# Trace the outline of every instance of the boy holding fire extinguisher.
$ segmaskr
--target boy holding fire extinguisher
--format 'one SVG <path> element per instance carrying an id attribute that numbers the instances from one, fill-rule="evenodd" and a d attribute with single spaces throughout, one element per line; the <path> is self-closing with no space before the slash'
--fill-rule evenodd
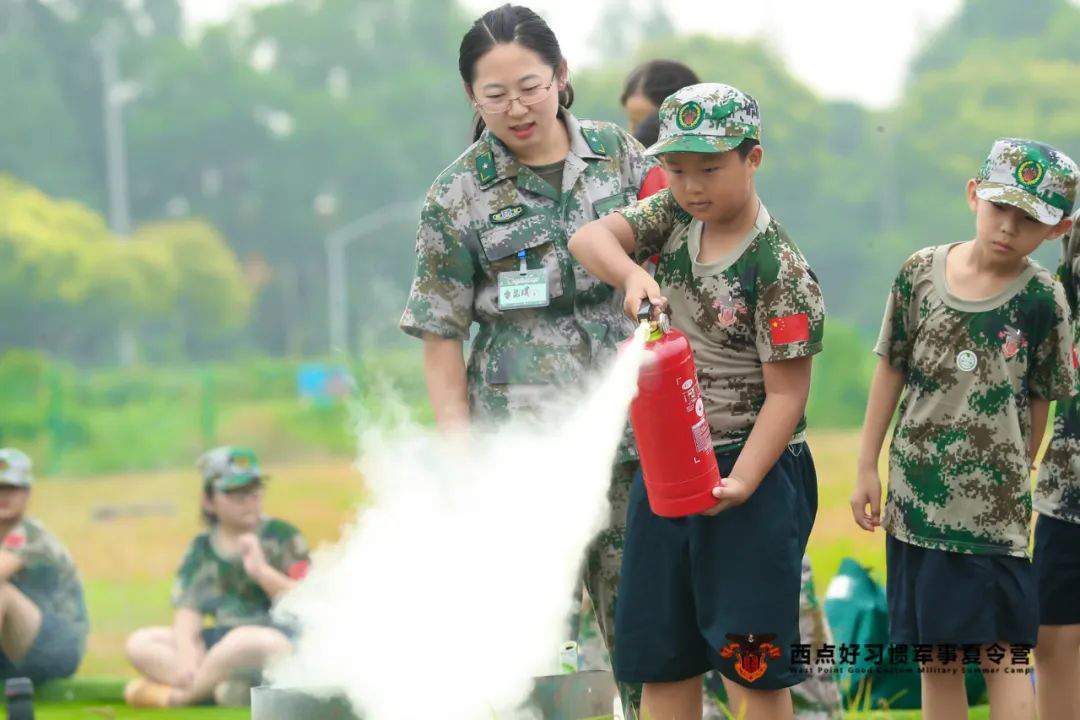
<path id="1" fill-rule="evenodd" d="M 635 317 L 643 301 L 670 309 L 671 325 L 690 338 L 722 482 L 712 491 L 717 503 L 702 515 L 664 519 L 650 511 L 640 473 L 632 491 L 617 614 L 615 673 L 621 681 L 645 683 L 642 704 L 646 717 L 700 718 L 702 674 L 714 668 L 722 674 L 734 712 L 749 720 L 792 718 L 791 687 L 805 678 L 791 667 L 791 646 L 798 644 L 801 560 L 817 509 L 816 474 L 804 434 L 812 355 L 821 351 L 825 305 L 817 281 L 800 251 L 758 198 L 753 180 L 763 158 L 758 105 L 753 98 L 726 84 L 697 84 L 668 97 L 660 109 L 660 139 L 647 153 L 660 157 L 672 186 L 631 208 L 587 224 L 570 239 L 570 250 L 589 272 L 626 292 L 626 312 Z M 661 254 L 655 279 L 633 261 L 657 253 Z"/>

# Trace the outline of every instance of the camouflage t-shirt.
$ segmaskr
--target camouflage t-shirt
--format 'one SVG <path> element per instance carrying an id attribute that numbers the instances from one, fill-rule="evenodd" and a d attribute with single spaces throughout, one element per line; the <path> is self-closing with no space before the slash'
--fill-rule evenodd
<path id="1" fill-rule="evenodd" d="M 561 394 L 556 388 L 579 388 L 586 374 L 613 359 L 617 344 L 633 332 L 633 324 L 623 315 L 621 294 L 589 274 L 567 251 L 568 238 L 584 224 L 635 201 L 645 172 L 654 165 L 635 138 L 611 123 L 580 121 L 564 110 L 560 114 L 569 134 L 570 150 L 564 162 L 560 192 L 517 159 L 489 130 L 437 178 L 428 193 L 417 235 L 417 267 L 410 295 L 400 325 L 405 332 L 419 338 L 425 333 L 467 341 L 473 321 L 479 326 L 467 363 L 468 397 L 473 418 L 481 422 L 501 420 L 513 414 L 535 412 L 548 400 Z M 549 301 L 546 307 L 500 310 L 499 274 L 519 271 L 522 252 L 528 269 L 546 273 Z M 633 444 L 628 435 L 619 460 L 634 458 Z"/>
<path id="2" fill-rule="evenodd" d="M 1040 464 L 1034 499 L 1034 509 L 1040 513 L 1073 523 L 1080 523 L 1080 395 L 1068 400 L 1059 400 L 1056 407 L 1051 441 Z M 1072 360 L 1077 391 L 1080 392 L 1080 360 L 1077 348 L 1080 344 L 1080 254 L 1080 227 L 1074 226 L 1073 231 L 1063 239 L 1063 253 L 1058 275 L 1063 287 L 1072 313 L 1074 333 Z M 1080 212 L 1074 218 L 1080 222 Z"/>
<path id="3" fill-rule="evenodd" d="M 215 547 L 212 530 L 200 534 L 195 538 L 183 559 L 174 584 L 172 602 L 174 607 L 191 609 L 209 617 L 215 625 L 230 626 L 245 624 L 270 624 L 271 600 L 259 584 L 247 574 L 240 556 L 225 556 Z M 275 569 L 294 579 L 300 579 L 306 574 L 309 564 L 308 548 L 300 532 L 287 522 L 278 519 L 264 518 L 256 531 L 267 560 Z"/>
<path id="4" fill-rule="evenodd" d="M 890 450 L 888 489 L 883 521 L 886 531 L 902 541 L 922 547 L 964 553 L 1027 555 L 1031 504 L 1029 452 L 1031 396 L 1052 400 L 1069 397 L 1072 390 L 1071 337 L 1068 309 L 1062 288 L 1049 273 L 1031 260 L 1021 275 L 997 296 L 976 302 L 955 297 L 946 286 L 945 261 L 952 244 L 920 250 L 904 263 L 892 286 L 876 351 L 905 376 L 905 387 Z"/>
<path id="5" fill-rule="evenodd" d="M 23 564 L 19 571 L 9 581 L 32 601 L 43 612 L 57 615 L 68 623 L 84 643 L 89 628 L 82 584 L 72 557 L 62 542 L 34 518 L 24 518 L 3 538 L 2 549 L 19 557 Z"/>
<path id="6" fill-rule="evenodd" d="M 824 325 L 824 301 L 818 283 L 803 255 L 778 222 L 761 205 L 753 228 L 728 257 L 707 265 L 698 262 L 703 225 L 681 209 L 667 188 L 621 213 L 634 230 L 638 259 L 661 253 L 655 277 L 669 303 L 671 325 L 686 334 L 692 347 L 714 446 L 723 452 L 739 449 L 746 441 L 766 397 L 762 364 L 808 356 L 821 351 Z M 792 442 L 802 440 L 805 418 L 799 424 Z"/>

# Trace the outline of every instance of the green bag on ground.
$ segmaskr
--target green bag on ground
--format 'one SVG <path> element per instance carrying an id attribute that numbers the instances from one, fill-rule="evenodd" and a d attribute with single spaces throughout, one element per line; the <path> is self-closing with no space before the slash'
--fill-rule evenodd
<path id="1" fill-rule="evenodd" d="M 824 608 L 836 644 L 840 685 L 846 708 L 852 710 L 887 709 L 919 709 L 921 704 L 919 664 L 912 661 L 890 663 L 889 650 L 887 601 L 883 587 L 874 580 L 867 570 L 851 558 L 844 558 L 825 595 Z M 969 705 L 978 704 L 985 694 L 985 681 L 980 673 L 969 667 L 965 679 Z M 857 646 L 860 650 L 856 662 L 840 665 L 840 648 L 844 644 Z M 884 646 L 883 661 L 879 663 L 867 658 L 867 646 Z"/>

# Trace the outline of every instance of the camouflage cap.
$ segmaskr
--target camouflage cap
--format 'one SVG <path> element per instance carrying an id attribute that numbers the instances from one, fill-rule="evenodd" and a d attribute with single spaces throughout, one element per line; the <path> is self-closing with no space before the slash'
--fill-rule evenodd
<path id="1" fill-rule="evenodd" d="M 258 467 L 256 456 L 252 449 L 223 446 L 208 451 L 198 458 L 196 464 L 202 474 L 204 484 L 212 487 L 215 491 L 222 492 L 245 486 L 264 479 Z"/>
<path id="2" fill-rule="evenodd" d="M 31 487 L 33 481 L 32 474 L 32 461 L 26 454 L 16 448 L 0 448 L 0 485 L 5 485 L 26 488 Z"/>
<path id="3" fill-rule="evenodd" d="M 675 152 L 716 153 L 730 151 L 747 139 L 760 140 L 760 116 L 757 102 L 754 98 L 731 86 L 717 83 L 702 83 L 683 88 L 665 99 L 659 111 L 660 129 L 659 140 L 646 151 L 646 155 L 656 155 Z"/>
<path id="4" fill-rule="evenodd" d="M 1015 206 L 1045 224 L 1054 225 L 1071 213 L 1075 202 L 1080 171 L 1072 159 L 1049 145 L 1031 140 L 1014 138 L 1003 138 L 996 141 L 976 177 L 977 185 L 976 195 L 983 200 Z"/>

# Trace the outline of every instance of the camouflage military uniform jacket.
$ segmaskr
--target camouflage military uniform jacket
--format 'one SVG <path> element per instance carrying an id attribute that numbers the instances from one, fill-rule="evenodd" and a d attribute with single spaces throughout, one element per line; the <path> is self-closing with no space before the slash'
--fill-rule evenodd
<path id="1" fill-rule="evenodd" d="M 191 544 L 182 562 L 175 581 L 172 597 L 173 607 L 191 609 L 211 618 L 216 625 L 231 626 L 246 624 L 270 624 L 271 601 L 261 586 L 247 574 L 239 556 L 226 557 L 215 548 L 211 530 L 198 535 Z M 308 549 L 300 532 L 286 521 L 267 518 L 262 520 L 256 532 L 267 560 L 274 568 L 294 579 L 301 579 L 306 573 L 309 561 Z"/>
<path id="2" fill-rule="evenodd" d="M 523 164 L 488 130 L 438 177 L 428 193 L 417 236 L 417 271 L 400 327 L 417 338 L 426 333 L 467 341 L 473 321 L 479 326 L 467 364 L 468 397 L 473 417 L 482 422 L 502 419 L 522 411 L 533 411 L 553 395 L 552 388 L 579 388 L 585 375 L 613 357 L 616 345 L 634 330 L 622 311 L 621 295 L 586 272 L 567 251 L 568 238 L 584 224 L 635 201 L 645 172 L 653 165 L 637 141 L 613 124 L 577 120 L 564 109 L 560 114 L 569 134 L 570 150 L 565 162 L 561 193 Z M 528 268 L 546 270 L 550 303 L 547 307 L 502 311 L 499 307 L 498 273 L 518 270 L 522 250 Z M 625 443 L 619 459 L 633 458 L 633 444 Z"/>
<path id="3" fill-rule="evenodd" d="M 1052 439 L 1040 465 L 1034 500 L 1034 509 L 1040 513 L 1073 523 L 1080 523 L 1080 395 L 1068 400 L 1059 400 L 1054 420 Z M 1063 254 L 1058 276 L 1063 286 L 1072 314 L 1074 331 L 1072 361 L 1077 391 L 1080 392 L 1080 360 L 1077 348 L 1080 343 L 1080 227 L 1074 226 L 1073 231 L 1063 239 Z M 1074 219 L 1080 220 L 1080 213 Z"/>
<path id="4" fill-rule="evenodd" d="M 1049 400 L 1068 398 L 1072 390 L 1071 335 L 1068 309 L 1062 288 L 1047 272 L 1031 260 L 1023 273 L 997 296 L 979 302 L 953 297 L 946 285 L 945 264 L 950 244 L 917 252 L 901 268 L 888 299 L 882 330 L 875 351 L 905 375 L 905 389 L 890 450 L 888 489 L 883 522 L 885 530 L 901 541 L 927 548 L 966 553 L 1027 555 L 1031 509 L 1029 457 L 1031 395 Z"/>
<path id="5" fill-rule="evenodd" d="M 24 565 L 9 581 L 33 602 L 44 613 L 54 614 L 66 621 L 77 636 L 84 642 L 89 628 L 84 598 L 83 587 L 72 557 L 62 542 L 35 519 L 25 518 L 4 537 L 2 549 L 19 557 Z"/>
<path id="6" fill-rule="evenodd" d="M 635 232 L 636 254 L 641 258 L 661 253 L 655 277 L 670 305 L 672 326 L 689 336 L 714 444 L 719 452 L 741 449 L 750 433 L 766 397 L 762 363 L 793 359 L 821 352 L 824 323 L 824 300 L 816 279 L 799 249 L 764 206 L 760 206 L 755 225 L 727 258 L 707 265 L 698 262 L 703 225 L 680 208 L 670 190 L 663 190 L 622 213 Z M 792 441 L 802 441 L 806 420 L 801 420 Z"/>

